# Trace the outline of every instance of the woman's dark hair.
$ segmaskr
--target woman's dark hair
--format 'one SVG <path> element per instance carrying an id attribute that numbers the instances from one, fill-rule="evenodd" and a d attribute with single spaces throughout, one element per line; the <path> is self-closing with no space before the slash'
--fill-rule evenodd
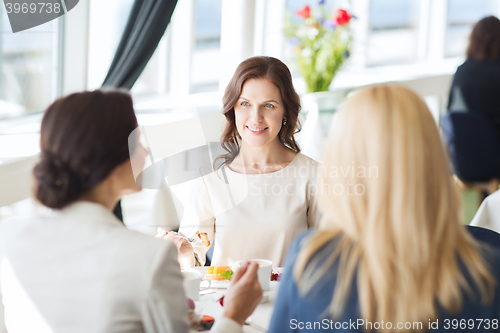
<path id="1" fill-rule="evenodd" d="M 475 24 L 469 39 L 469 45 L 466 52 L 467 58 L 474 58 L 481 61 L 489 61 L 493 62 L 500 61 L 500 20 L 494 16 L 490 16 L 482 19 Z"/>
<path id="2" fill-rule="evenodd" d="M 75 201 L 83 194 L 104 180 L 113 169 L 130 158 L 128 146 L 128 137 L 137 126 L 137 121 L 134 113 L 132 100 L 129 94 L 117 91 L 110 91 L 106 92 L 98 91 L 75 93 L 57 100 L 46 110 L 41 123 L 41 161 L 34 167 L 34 175 L 36 179 L 35 196 L 43 204 L 51 208 L 61 208 Z"/>
<path id="3" fill-rule="evenodd" d="M 254 79 L 266 79 L 273 83 L 280 91 L 282 100 L 284 104 L 286 124 L 283 125 L 278 135 L 279 140 L 287 147 L 297 152 L 301 152 L 299 146 L 294 139 L 294 135 L 300 131 L 300 125 L 298 117 L 301 108 L 300 99 L 293 86 L 291 74 L 287 66 L 282 62 L 275 58 L 264 56 L 256 56 L 244 60 L 237 68 L 225 91 L 223 99 L 223 107 L 222 111 L 228 121 L 221 137 L 221 145 L 228 153 L 217 158 L 223 160 L 219 167 L 230 164 L 235 159 L 239 152 L 240 148 L 240 140 L 235 121 L 235 114 L 234 107 L 241 95 L 243 86 L 247 80 Z"/>

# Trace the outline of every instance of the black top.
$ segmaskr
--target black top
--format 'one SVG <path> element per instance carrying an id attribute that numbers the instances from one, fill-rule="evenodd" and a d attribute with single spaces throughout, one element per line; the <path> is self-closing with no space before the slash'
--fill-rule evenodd
<path id="1" fill-rule="evenodd" d="M 463 64 L 458 67 L 454 76 L 448 105 L 448 109 L 454 109 L 455 104 L 462 104 L 459 102 L 460 96 L 456 95 L 459 90 L 466 105 L 466 110 L 475 111 L 479 112 L 486 116 L 494 125 L 498 136 L 500 137 L 500 62 L 493 62 L 479 61 L 473 58 L 469 58 Z M 460 112 L 465 110 L 456 110 Z"/>

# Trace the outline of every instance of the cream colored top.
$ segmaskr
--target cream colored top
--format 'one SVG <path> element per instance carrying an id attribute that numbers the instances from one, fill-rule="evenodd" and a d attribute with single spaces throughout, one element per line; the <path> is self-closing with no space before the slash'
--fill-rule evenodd
<path id="1" fill-rule="evenodd" d="M 267 259 L 273 261 L 273 266 L 281 266 L 293 239 L 300 233 L 316 225 L 319 218 L 316 206 L 316 185 L 318 178 L 317 162 L 299 153 L 289 165 L 276 172 L 260 174 L 239 174 L 226 167 L 221 171 L 204 176 L 184 184 L 173 186 L 172 190 L 184 205 L 184 212 L 181 222 L 180 231 L 189 237 L 196 237 L 196 231 L 207 233 L 209 239 L 215 248 L 211 265 L 229 265 L 237 260 L 258 259 Z M 205 255 L 209 248 L 198 242 L 193 244 L 195 252 L 203 264 L 205 260 Z"/>

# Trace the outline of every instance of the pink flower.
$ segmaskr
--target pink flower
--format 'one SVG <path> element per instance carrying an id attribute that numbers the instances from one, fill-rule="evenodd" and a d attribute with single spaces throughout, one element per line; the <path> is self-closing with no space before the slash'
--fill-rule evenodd
<path id="1" fill-rule="evenodd" d="M 303 8 L 296 12 L 296 16 L 297 15 L 305 19 L 309 18 L 311 15 L 310 11 L 310 7 L 307 5 L 306 4 Z"/>
<path id="2" fill-rule="evenodd" d="M 333 16 L 334 21 L 336 22 L 338 26 L 342 26 L 343 25 L 348 24 L 352 17 L 353 16 L 346 11 L 347 10 L 342 9 L 338 8 L 340 9 L 337 9 Z"/>

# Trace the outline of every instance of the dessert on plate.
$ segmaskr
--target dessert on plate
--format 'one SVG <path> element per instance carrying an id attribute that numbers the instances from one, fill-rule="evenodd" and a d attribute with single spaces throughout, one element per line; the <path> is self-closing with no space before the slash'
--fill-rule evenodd
<path id="1" fill-rule="evenodd" d="M 208 279 L 218 281 L 227 281 L 231 279 L 233 272 L 230 267 L 231 266 L 211 266 L 213 267 L 208 267 L 206 273 L 205 278 Z"/>

